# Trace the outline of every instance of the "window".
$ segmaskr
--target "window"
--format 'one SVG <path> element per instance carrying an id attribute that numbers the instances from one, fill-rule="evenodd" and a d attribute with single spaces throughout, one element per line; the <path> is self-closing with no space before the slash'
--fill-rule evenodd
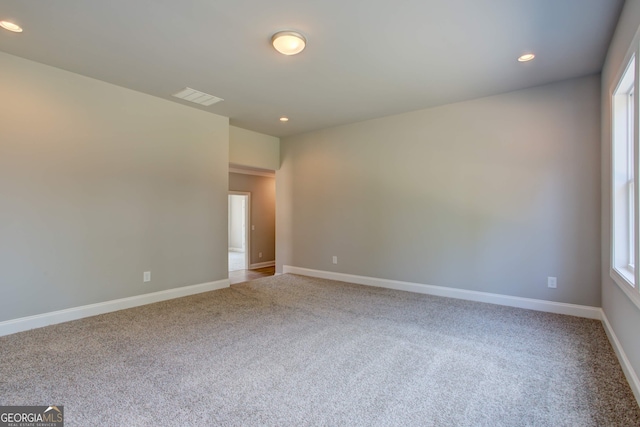
<path id="1" fill-rule="evenodd" d="M 635 221 L 635 181 L 634 136 L 635 127 L 634 112 L 634 87 L 632 87 L 626 97 L 627 101 L 627 109 L 628 113 L 627 122 L 627 140 L 628 152 L 627 167 L 628 175 L 627 179 L 628 207 L 628 212 L 627 223 L 629 231 L 627 234 L 629 251 L 628 260 L 628 267 L 631 272 L 635 272 Z"/>
<path id="2" fill-rule="evenodd" d="M 635 274 L 637 240 L 635 231 L 637 218 L 636 198 L 636 164 L 635 155 L 637 142 L 636 137 L 635 78 L 635 58 L 632 58 L 620 80 L 618 85 L 612 96 L 612 106 L 613 110 L 612 121 L 613 138 L 612 167 L 612 276 L 616 282 L 626 290 L 632 289 L 637 293 Z"/>

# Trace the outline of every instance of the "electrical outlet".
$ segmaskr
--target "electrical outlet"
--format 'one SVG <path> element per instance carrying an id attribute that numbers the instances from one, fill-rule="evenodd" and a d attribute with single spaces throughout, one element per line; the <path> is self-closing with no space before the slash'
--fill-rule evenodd
<path id="1" fill-rule="evenodd" d="M 151 272 L 149 271 L 143 273 L 143 282 L 150 282 L 151 280 Z"/>
<path id="2" fill-rule="evenodd" d="M 263 257 L 263 253 L 261 252 L 259 252 L 259 258 L 262 258 Z"/>
<path id="3" fill-rule="evenodd" d="M 255 225 L 251 225 L 251 230 L 254 231 L 255 231 Z"/>
<path id="4" fill-rule="evenodd" d="M 555 277 L 548 277 L 548 288 L 557 288 L 557 278 Z"/>
<path id="5" fill-rule="evenodd" d="M 337 256 L 333 256 L 332 262 L 334 263 L 332 264 L 338 264 L 338 260 Z"/>

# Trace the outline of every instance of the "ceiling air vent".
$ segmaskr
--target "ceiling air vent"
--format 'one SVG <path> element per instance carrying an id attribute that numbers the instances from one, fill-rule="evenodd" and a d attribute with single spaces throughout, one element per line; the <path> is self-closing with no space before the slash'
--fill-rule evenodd
<path id="1" fill-rule="evenodd" d="M 188 87 L 172 95 L 175 97 L 188 101 L 206 106 L 209 106 L 224 100 L 218 97 L 201 92 Z"/>

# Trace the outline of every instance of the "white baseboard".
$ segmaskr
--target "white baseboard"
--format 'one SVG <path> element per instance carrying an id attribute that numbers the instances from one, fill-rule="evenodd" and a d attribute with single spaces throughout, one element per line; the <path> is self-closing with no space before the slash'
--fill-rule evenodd
<path id="1" fill-rule="evenodd" d="M 621 365 L 623 371 L 628 382 L 639 405 L 640 405 L 640 380 L 637 375 L 613 329 L 606 315 L 603 310 L 602 315 L 602 320 L 605 331 Z"/>
<path id="2" fill-rule="evenodd" d="M 77 307 L 46 313 L 0 322 L 0 336 L 7 335 L 32 329 L 79 319 L 83 318 L 130 308 L 167 300 L 229 287 L 229 279 L 224 279 L 218 281 L 160 291 L 131 297 L 114 300 Z"/>
<path id="3" fill-rule="evenodd" d="M 255 269 L 269 267 L 275 266 L 275 259 L 274 261 L 270 261 L 259 263 L 250 264 L 249 269 Z"/>
<path id="4" fill-rule="evenodd" d="M 437 286 L 383 279 L 310 269 L 284 265 L 283 272 L 346 282 L 358 284 L 439 296 L 475 301 L 534 310 L 555 313 L 600 320 L 602 311 L 599 307 L 586 306 L 526 298 L 446 287 Z"/>

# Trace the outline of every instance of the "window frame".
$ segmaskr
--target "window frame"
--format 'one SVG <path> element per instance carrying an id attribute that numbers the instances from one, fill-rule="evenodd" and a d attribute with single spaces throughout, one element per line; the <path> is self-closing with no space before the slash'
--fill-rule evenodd
<path id="1" fill-rule="evenodd" d="M 634 155 L 636 142 L 635 137 L 635 129 L 638 123 L 635 117 L 635 78 L 634 83 L 629 90 L 627 100 L 627 121 L 634 126 L 627 125 L 628 132 L 627 139 L 632 142 L 628 144 L 628 160 L 627 164 L 628 174 L 628 210 L 628 219 L 627 224 L 630 238 L 628 242 L 628 269 L 635 277 L 635 248 L 636 244 L 635 239 L 635 213 L 637 210 L 635 204 L 635 187 L 635 165 L 637 162 Z M 639 282 L 634 278 L 634 288 L 636 288 L 635 284 Z"/>
<path id="2" fill-rule="evenodd" d="M 638 144 L 639 136 L 639 108 L 638 92 L 640 62 L 640 41 L 636 38 L 633 44 L 634 48 L 628 52 L 622 67 L 618 72 L 615 85 L 609 93 L 611 128 L 611 166 L 610 235 L 610 276 L 639 309 L 640 307 L 640 291 L 639 270 L 634 267 L 638 265 L 639 226 L 638 168 L 639 162 Z M 625 139 L 626 178 L 622 180 L 616 159 L 619 155 L 621 136 Z M 625 186 L 626 198 L 625 212 L 621 212 L 620 203 L 620 185 Z M 620 233 L 621 218 L 625 218 L 626 232 Z M 626 252 L 626 261 L 621 261 L 619 252 Z M 620 234 L 628 236 L 623 242 L 618 240 Z M 622 107 L 625 111 L 622 120 L 619 109 Z M 621 119 L 625 127 L 621 130 Z"/>

